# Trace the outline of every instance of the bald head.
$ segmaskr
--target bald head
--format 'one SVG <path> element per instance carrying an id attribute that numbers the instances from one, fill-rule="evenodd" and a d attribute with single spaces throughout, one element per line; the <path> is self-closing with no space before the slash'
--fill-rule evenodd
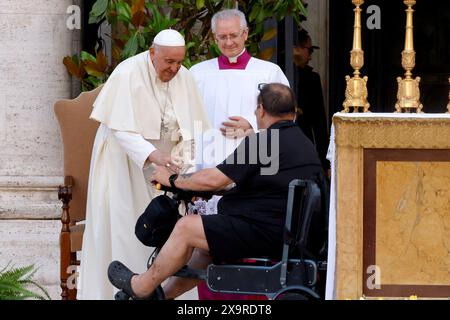
<path id="1" fill-rule="evenodd" d="M 275 117 L 280 116 L 293 115 L 295 112 L 295 107 L 296 103 L 294 94 L 291 89 L 287 86 L 283 84 L 279 83 L 271 83 L 265 85 L 261 88 L 260 93 L 258 97 L 258 104 L 262 104 L 263 109 L 270 115 Z"/>

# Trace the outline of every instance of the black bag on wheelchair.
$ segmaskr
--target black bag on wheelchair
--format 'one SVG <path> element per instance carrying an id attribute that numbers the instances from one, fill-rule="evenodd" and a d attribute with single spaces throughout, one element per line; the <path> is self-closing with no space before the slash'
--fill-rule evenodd
<path id="1" fill-rule="evenodd" d="M 169 237 L 176 223 L 181 216 L 178 210 L 178 202 L 175 200 L 164 194 L 165 195 L 160 195 L 154 198 L 147 207 L 142 215 L 137 220 L 135 228 L 135 235 L 143 244 L 147 246 L 161 248 Z"/>

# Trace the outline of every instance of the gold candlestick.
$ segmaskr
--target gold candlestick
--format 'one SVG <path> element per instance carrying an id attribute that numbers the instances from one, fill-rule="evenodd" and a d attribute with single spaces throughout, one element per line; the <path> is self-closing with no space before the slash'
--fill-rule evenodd
<path id="1" fill-rule="evenodd" d="M 412 7 L 416 2 L 416 0 L 404 0 L 404 3 L 407 7 L 406 11 L 407 15 L 406 25 L 405 42 L 404 50 L 402 52 L 402 66 L 405 70 L 405 79 L 397 77 L 398 86 L 397 101 L 395 105 L 396 113 L 400 113 L 403 111 L 408 113 L 412 110 L 416 110 L 417 113 L 422 113 L 423 106 L 420 102 L 420 91 L 419 89 L 420 77 L 412 78 L 412 74 L 411 72 L 415 65 L 415 54 L 413 40 L 413 11 Z"/>
<path id="2" fill-rule="evenodd" d="M 370 105 L 367 100 L 368 93 L 367 86 L 368 77 L 366 75 L 361 79 L 359 70 L 364 66 L 364 51 L 362 50 L 361 37 L 361 11 L 360 7 L 364 2 L 364 0 L 352 0 L 352 2 L 356 8 L 354 9 L 355 15 L 354 26 L 353 43 L 353 47 L 350 53 L 350 64 L 354 70 L 353 77 L 347 76 L 345 77 L 346 81 L 345 101 L 343 102 L 344 112 L 349 112 L 351 107 L 353 108 L 353 112 L 359 112 L 360 107 L 364 108 L 362 112 L 368 112 Z"/>

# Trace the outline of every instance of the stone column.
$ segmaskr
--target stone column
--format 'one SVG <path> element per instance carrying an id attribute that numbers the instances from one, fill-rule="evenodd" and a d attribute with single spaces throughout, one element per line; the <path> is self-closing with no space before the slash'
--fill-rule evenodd
<path id="1" fill-rule="evenodd" d="M 59 248 L 58 243 L 60 208 L 57 198 L 57 186 L 63 182 L 62 149 L 59 130 L 53 111 L 53 105 L 56 100 L 71 97 L 71 79 L 62 63 L 63 57 L 78 49 L 79 31 L 71 31 L 66 27 L 67 9 L 75 1 L 69 0 L 2 0 L 0 7 L 0 34 L 2 34 L 2 42 L 0 49 L 0 128 L 0 269 L 10 262 L 18 267 L 34 263 L 41 267 L 35 277 L 38 282 L 48 288 L 53 298 L 59 298 Z"/>

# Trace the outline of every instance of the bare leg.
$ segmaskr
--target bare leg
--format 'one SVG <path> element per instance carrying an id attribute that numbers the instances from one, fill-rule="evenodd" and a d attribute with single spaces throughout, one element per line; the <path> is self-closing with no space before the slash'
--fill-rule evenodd
<path id="1" fill-rule="evenodd" d="M 143 297 L 148 295 L 155 290 L 157 286 L 177 271 L 188 262 L 191 257 L 194 248 L 198 248 L 209 251 L 209 249 L 204 232 L 202 220 L 200 216 L 196 215 L 188 215 L 180 219 L 177 223 L 169 238 L 159 253 L 151 267 L 145 273 L 135 276 L 131 280 L 131 284 L 133 292 L 139 297 Z"/>
<path id="2" fill-rule="evenodd" d="M 164 287 L 164 292 L 167 299 L 173 299 L 193 288 L 196 287 L 201 280 L 185 278 L 175 277 L 170 277 L 169 281 Z M 207 252 L 201 249 L 194 249 L 192 256 L 188 264 L 189 267 L 195 269 L 205 269 L 212 260 L 212 259 Z"/>

